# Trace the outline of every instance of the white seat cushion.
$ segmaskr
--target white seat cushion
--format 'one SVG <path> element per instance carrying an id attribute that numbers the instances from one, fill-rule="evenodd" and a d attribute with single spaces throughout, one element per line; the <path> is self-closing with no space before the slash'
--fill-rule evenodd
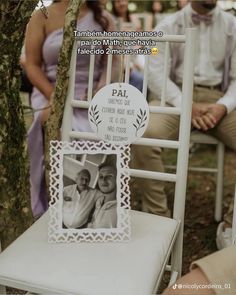
<path id="1" fill-rule="evenodd" d="M 174 237 L 178 227 L 178 222 L 174 220 L 167 218 L 135 211 L 132 211 L 131 220 L 131 241 L 122 243 L 92 243 L 70 244 L 48 244 L 47 239 L 48 213 L 44 214 L 38 221 L 4 251 L 0 255 L 0 283 L 30 291 L 40 291 L 45 294 L 50 292 L 54 293 L 73 294 L 103 295 L 107 294 L 112 295 L 152 294 L 158 275 L 162 269 L 165 256 L 169 250 L 169 246 Z"/>

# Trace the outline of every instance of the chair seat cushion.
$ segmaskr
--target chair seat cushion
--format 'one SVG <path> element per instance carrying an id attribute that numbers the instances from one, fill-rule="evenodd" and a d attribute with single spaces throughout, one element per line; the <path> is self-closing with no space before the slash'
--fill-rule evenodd
<path id="1" fill-rule="evenodd" d="M 111 243 L 49 244 L 47 240 L 47 230 L 49 218 L 49 213 L 45 214 L 4 251 L 0 255 L 0 283 L 5 285 L 35 292 L 48 293 L 76 294 L 103 295 L 107 294 L 111 295 L 115 294 L 120 295 L 128 294 L 143 295 L 148 295 L 152 294 L 158 276 L 162 270 L 165 257 L 169 250 L 170 245 L 177 231 L 178 225 L 178 221 L 171 219 L 150 214 L 135 211 L 131 211 L 131 241 L 122 243 Z"/>

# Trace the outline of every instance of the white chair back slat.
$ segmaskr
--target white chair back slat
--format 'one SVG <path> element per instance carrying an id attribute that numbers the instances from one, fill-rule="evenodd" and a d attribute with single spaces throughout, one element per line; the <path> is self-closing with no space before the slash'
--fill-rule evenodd
<path id="1" fill-rule="evenodd" d="M 166 173 L 150 171 L 137 169 L 129 169 L 129 172 L 130 176 L 139 178 L 152 179 L 158 180 L 161 181 L 176 182 L 177 179 L 176 174 Z"/>
<path id="2" fill-rule="evenodd" d="M 109 85 L 111 83 L 112 67 L 112 55 L 110 55 L 112 54 L 108 55 L 107 66 L 107 70 L 106 81 L 106 85 Z M 109 47 L 109 50 L 112 50 L 113 46 L 111 44 Z"/>
<path id="3" fill-rule="evenodd" d="M 143 87 L 142 92 L 145 97 L 147 96 L 147 88 L 148 78 L 147 80 L 148 76 L 148 69 L 149 57 L 147 54 L 145 57 L 144 67 L 144 71 L 143 76 L 144 74 L 143 81 Z"/>
<path id="4" fill-rule="evenodd" d="M 167 107 L 153 106 L 149 106 L 149 109 L 150 113 L 168 114 L 176 115 L 180 115 L 181 113 L 181 108 L 175 107 Z M 71 102 L 71 106 L 75 108 L 89 108 L 89 104 L 91 104 L 87 101 L 73 100 Z"/>
<path id="5" fill-rule="evenodd" d="M 87 100 L 90 101 L 92 100 L 93 92 L 93 78 L 94 70 L 95 58 L 95 54 L 91 54 L 90 58 L 89 73 L 88 87 Z M 92 50 L 96 47 L 93 45 L 91 45 L 91 50 Z"/>
<path id="6" fill-rule="evenodd" d="M 157 139 L 145 138 L 138 138 L 133 144 L 137 145 L 152 146 L 158 146 L 162 148 L 177 149 L 179 148 L 179 143 L 178 141 L 170 140 Z M 69 133 L 70 138 L 78 139 L 91 140 L 99 140 L 97 134 L 90 132 L 86 132 L 70 131 L 70 135 Z"/>
<path id="7" fill-rule="evenodd" d="M 153 106 L 149 106 L 149 109 L 151 113 L 167 114 L 176 115 L 180 115 L 181 113 L 181 108 L 175 107 L 165 107 Z"/>
<path id="8" fill-rule="evenodd" d="M 88 101 L 77 100 L 73 99 L 71 102 L 71 106 L 74 108 L 83 108 L 88 109 L 90 104 L 90 102 Z"/>
<path id="9" fill-rule="evenodd" d="M 165 47 L 164 63 L 163 80 L 163 85 L 161 95 L 161 106 L 165 106 L 166 98 L 166 91 L 167 81 L 169 74 L 169 67 L 170 51 L 170 47 L 169 42 L 166 42 Z"/>
<path id="10" fill-rule="evenodd" d="M 122 57 L 124 58 L 125 66 L 125 78 L 124 82 L 127 83 L 129 83 L 130 76 L 131 60 L 131 55 L 126 55 L 128 56 Z M 130 47 L 126 48 L 129 49 L 130 49 Z"/>

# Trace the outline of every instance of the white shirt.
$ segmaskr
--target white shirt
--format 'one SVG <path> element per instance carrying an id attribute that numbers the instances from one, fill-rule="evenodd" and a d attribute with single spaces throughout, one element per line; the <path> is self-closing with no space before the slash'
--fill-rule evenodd
<path id="1" fill-rule="evenodd" d="M 196 59 L 194 73 L 194 83 L 205 86 L 212 86 L 221 84 L 223 75 L 227 41 L 226 26 L 226 22 L 229 16 L 225 17 L 225 12 L 218 7 L 211 11 L 212 17 L 212 25 L 206 25 L 203 21 L 198 25 L 194 25 L 192 21 L 192 13 L 194 12 L 190 3 L 183 9 L 184 21 L 186 27 L 195 27 L 197 31 L 197 38 Z M 179 43 L 175 44 L 171 43 L 171 55 L 176 54 L 178 62 L 176 68 L 174 69 L 175 79 L 174 83 L 169 78 L 167 82 L 166 101 L 175 106 L 180 106 L 182 97 L 181 91 L 175 83 L 182 83 L 183 76 L 184 54 L 184 44 Z M 158 56 L 150 56 L 148 79 L 148 86 L 152 93 L 160 100 L 163 81 L 163 71 L 164 51 L 165 43 L 162 42 L 158 44 L 159 52 Z M 224 104 L 229 112 L 236 108 L 236 37 L 234 37 L 234 51 L 231 59 L 230 84 L 227 91 L 223 97 L 219 99 L 217 103 Z M 164 19 L 155 29 L 157 31 L 163 31 L 164 34 L 175 34 L 176 28 L 176 18 L 181 16 L 177 13 Z M 169 69 L 169 74 L 171 70 L 171 60 L 170 58 Z M 236 18 L 235 20 L 235 29 L 236 27 Z"/>
<path id="2" fill-rule="evenodd" d="M 63 211 L 63 221 L 64 225 L 68 228 L 77 228 L 82 226 L 86 224 L 88 220 L 88 218 L 91 212 L 94 207 L 97 200 L 100 195 L 97 192 L 97 190 L 91 189 L 86 190 L 80 193 L 78 192 L 77 188 L 77 184 L 76 184 L 65 187 L 63 193 L 64 197 L 70 197 L 71 199 L 70 201 L 66 201 L 64 198 L 62 213 Z"/>
<path id="3" fill-rule="evenodd" d="M 87 226 L 89 227 L 94 228 L 113 228 L 117 227 L 117 202 L 115 198 L 115 196 L 116 192 L 113 192 L 109 194 L 102 194 L 101 192 L 101 195 L 97 200 L 91 223 Z"/>

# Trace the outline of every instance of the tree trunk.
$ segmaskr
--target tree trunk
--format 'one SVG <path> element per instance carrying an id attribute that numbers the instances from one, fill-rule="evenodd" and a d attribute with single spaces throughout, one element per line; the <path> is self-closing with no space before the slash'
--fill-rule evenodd
<path id="1" fill-rule="evenodd" d="M 19 93 L 20 81 L 20 71 L 19 60 L 23 43 L 25 29 L 31 15 L 37 4 L 38 0 L 20 0 L 16 1 L 8 0 L 1 0 L 0 9 L 0 105 L 0 238 L 3 249 L 25 230 L 32 222 L 29 187 L 29 169 L 27 153 L 26 134 L 21 101 Z"/>
<path id="2" fill-rule="evenodd" d="M 52 101 L 53 101 L 49 118 L 45 125 L 45 159 L 46 175 L 47 183 L 49 183 L 48 178 L 50 168 L 49 161 L 49 155 L 50 141 L 59 139 L 60 130 L 62 122 L 63 114 L 68 87 L 70 62 L 72 53 L 72 51 L 74 40 L 74 35 L 73 31 L 76 29 L 77 17 L 79 13 L 82 0 L 70 0 L 70 2 L 66 13 L 64 29 L 63 42 L 60 52 L 59 56 L 56 81 L 55 90 Z"/>

